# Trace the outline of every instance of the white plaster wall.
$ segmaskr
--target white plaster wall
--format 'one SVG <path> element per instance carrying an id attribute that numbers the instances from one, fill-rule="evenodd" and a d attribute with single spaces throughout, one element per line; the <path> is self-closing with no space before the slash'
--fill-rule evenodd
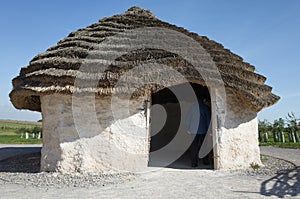
<path id="1" fill-rule="evenodd" d="M 125 99 L 115 99 L 113 103 L 109 97 L 94 100 L 90 97 L 85 98 L 81 97 L 72 99 L 71 95 L 50 95 L 42 96 L 41 99 L 43 122 L 43 143 L 41 165 L 41 171 L 57 171 L 66 173 L 77 172 L 83 172 L 110 173 L 126 171 L 138 171 L 146 168 L 148 161 L 148 138 L 146 124 L 146 119 L 143 111 L 136 110 L 142 106 L 143 99 L 133 100 L 129 102 Z"/>
<path id="2" fill-rule="evenodd" d="M 229 90 L 228 90 L 226 94 L 226 100 L 227 107 L 223 110 L 225 110 L 225 117 L 221 118 L 225 121 L 222 121 L 222 126 L 218 133 L 218 141 L 219 169 L 239 169 L 246 168 L 250 167 L 251 163 L 261 164 L 260 157 L 260 152 L 258 142 L 258 128 L 257 113 L 250 110 L 247 107 L 240 99 Z"/>
<path id="3" fill-rule="evenodd" d="M 143 99 L 133 100 L 119 99 L 113 100 L 108 97 L 99 99 L 78 97 L 72 99 L 72 96 L 55 94 L 42 96 L 41 101 L 43 121 L 43 143 L 41 165 L 41 171 L 58 171 L 66 173 L 79 172 L 111 173 L 125 171 L 140 171 L 145 169 L 148 164 L 149 146 L 148 133 L 144 111 L 137 110 L 143 105 Z M 261 164 L 257 136 L 258 132 L 256 113 L 250 110 L 232 92 L 227 91 L 227 105 L 224 117 L 221 117 L 222 121 L 222 126 L 218 133 L 218 169 L 237 169 L 249 167 L 252 162 Z M 188 139 L 183 125 L 178 137 Z"/>

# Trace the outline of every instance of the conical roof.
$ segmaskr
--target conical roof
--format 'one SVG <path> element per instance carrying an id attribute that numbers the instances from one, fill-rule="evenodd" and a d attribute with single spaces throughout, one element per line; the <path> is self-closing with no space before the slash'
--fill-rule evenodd
<path id="1" fill-rule="evenodd" d="M 271 93 L 272 88 L 265 84 L 266 78 L 254 72 L 255 67 L 243 61 L 241 57 L 231 52 L 220 44 L 203 36 L 188 31 L 183 28 L 164 22 L 155 17 L 151 12 L 137 7 L 132 7 L 123 14 L 101 19 L 96 23 L 71 33 L 56 45 L 50 48 L 45 52 L 39 54 L 31 60 L 28 66 L 22 68 L 19 75 L 13 79 L 13 89 L 10 94 L 11 101 L 17 109 L 27 109 L 37 111 L 41 111 L 40 96 L 53 93 L 70 94 L 80 91 L 83 93 L 89 92 L 93 92 L 100 96 L 112 95 L 120 77 L 135 66 L 144 63 L 158 63 L 170 66 L 177 71 L 190 80 L 197 80 L 205 86 L 204 76 L 191 67 L 191 63 L 183 57 L 163 49 L 146 47 L 133 50 L 130 45 L 134 42 L 135 38 L 133 34 L 121 34 L 127 31 L 132 31 L 142 28 L 163 28 L 175 32 L 181 33 L 197 42 L 206 51 L 217 68 L 220 74 L 226 88 L 231 89 L 254 111 L 259 111 L 263 108 L 272 105 L 278 101 L 279 97 Z M 149 85 L 151 86 L 137 88 L 134 96 L 144 95 L 143 89 L 149 89 L 153 92 L 162 88 L 156 85 Z M 166 72 L 157 67 L 157 75 L 166 77 L 171 80 L 176 80 L 172 73 Z M 209 72 L 209 67 L 205 73 L 206 79 L 214 80 L 216 74 Z M 119 35 L 112 45 L 108 48 L 108 39 Z M 97 79 L 97 85 L 93 87 L 89 83 L 92 78 Z M 124 81 L 121 87 L 139 87 L 136 85 L 125 85 L 129 83 Z M 130 53 L 122 54 L 125 49 L 131 49 Z M 76 81 L 80 79 L 80 86 L 76 86 Z M 106 60 L 112 58 L 113 62 Z M 141 73 L 139 76 L 148 75 Z"/>

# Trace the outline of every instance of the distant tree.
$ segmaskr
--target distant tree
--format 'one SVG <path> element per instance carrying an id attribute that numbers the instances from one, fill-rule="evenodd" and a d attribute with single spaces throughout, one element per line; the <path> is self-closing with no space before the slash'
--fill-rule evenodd
<path id="1" fill-rule="evenodd" d="M 32 133 L 39 134 L 37 133 L 42 132 L 42 127 L 38 126 L 36 126 L 31 130 Z"/>
<path id="2" fill-rule="evenodd" d="M 299 122 L 297 121 L 300 121 L 300 119 L 297 119 L 294 113 L 292 112 L 290 114 L 289 112 L 287 118 L 286 118 L 288 123 L 288 127 L 293 131 L 295 132 L 299 130 Z"/>
<path id="3" fill-rule="evenodd" d="M 289 138 L 291 142 L 299 142 L 299 137 L 298 133 L 299 129 L 299 123 L 300 119 L 297 119 L 294 113 L 292 112 L 290 113 L 288 113 L 288 115 L 286 119 L 287 121 L 287 127 L 288 125 L 287 129 L 289 133 Z"/>
<path id="4" fill-rule="evenodd" d="M 279 119 L 274 121 L 273 124 L 273 129 L 279 132 L 283 132 L 285 129 L 285 120 L 283 118 L 279 118 Z"/>
<path id="5" fill-rule="evenodd" d="M 283 118 L 279 118 L 279 119 L 274 121 L 273 124 L 273 129 L 272 129 L 274 141 L 276 142 L 281 141 L 281 142 L 285 142 L 284 136 L 285 126 L 285 120 Z"/>
<path id="6" fill-rule="evenodd" d="M 42 133 L 42 127 L 38 126 L 35 126 L 35 127 L 31 129 L 31 133 L 33 134 L 33 138 L 37 138 L 39 133 Z"/>
<path id="7" fill-rule="evenodd" d="M 266 120 L 261 121 L 260 119 L 258 124 L 259 136 L 259 141 L 263 141 L 268 142 L 268 132 L 273 130 L 271 129 L 273 128 L 271 124 L 272 123 L 270 123 Z"/>
<path id="8" fill-rule="evenodd" d="M 16 131 L 16 132 L 21 134 L 24 133 L 28 132 L 28 129 L 26 128 L 18 128 Z"/>

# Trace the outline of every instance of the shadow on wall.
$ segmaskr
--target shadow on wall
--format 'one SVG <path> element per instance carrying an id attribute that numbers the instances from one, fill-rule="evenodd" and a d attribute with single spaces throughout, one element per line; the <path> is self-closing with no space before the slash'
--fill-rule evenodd
<path id="1" fill-rule="evenodd" d="M 287 170 L 283 171 L 279 173 L 275 176 L 265 181 L 261 184 L 261 194 L 265 196 L 276 196 L 280 198 L 293 197 L 298 196 L 300 193 L 300 167 L 296 167 L 295 169 Z"/>
<path id="2" fill-rule="evenodd" d="M 7 147 L 5 148 L 1 148 L 0 151 L 0 172 L 10 172 L 15 173 L 13 172 L 20 173 L 18 172 L 27 173 L 35 173 L 40 172 L 40 161 L 41 155 L 40 150 L 41 152 L 41 147 Z"/>
<path id="3" fill-rule="evenodd" d="M 243 101 L 239 96 L 230 89 L 226 89 L 226 115 L 224 127 L 227 129 L 232 129 L 236 128 L 242 124 L 244 124 L 251 121 L 257 117 L 257 113 L 256 112 L 249 109 L 249 108 Z"/>

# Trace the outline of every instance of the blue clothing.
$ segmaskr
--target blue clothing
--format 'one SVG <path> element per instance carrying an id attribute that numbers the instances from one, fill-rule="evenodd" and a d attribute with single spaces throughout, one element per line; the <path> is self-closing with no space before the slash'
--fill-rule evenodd
<path id="1" fill-rule="evenodd" d="M 211 118 L 211 112 L 210 108 L 201 102 L 199 102 L 194 104 L 193 104 L 189 111 L 188 111 L 186 119 L 186 123 L 188 131 L 192 134 L 206 134 L 208 130 L 210 124 Z"/>

